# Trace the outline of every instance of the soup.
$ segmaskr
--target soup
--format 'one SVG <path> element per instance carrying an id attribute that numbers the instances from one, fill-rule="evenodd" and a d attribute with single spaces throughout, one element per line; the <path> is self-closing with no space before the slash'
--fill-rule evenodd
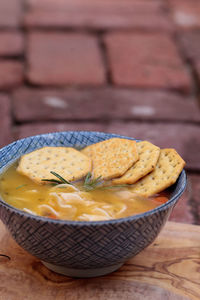
<path id="1" fill-rule="evenodd" d="M 168 201 L 168 197 L 165 191 L 170 186 L 175 183 L 185 164 L 184 161 L 174 149 L 161 149 L 147 141 L 136 142 L 132 140 L 120 138 L 113 138 L 88 146 L 81 150 L 70 147 L 52 147 L 46 146 L 24 155 L 14 164 L 7 169 L 0 179 L 0 193 L 3 199 L 9 204 L 30 214 L 57 219 L 83 221 L 98 221 L 122 218 L 145 212 L 151 210 Z"/>
<path id="2" fill-rule="evenodd" d="M 145 212 L 153 209 L 164 203 L 168 200 L 166 192 L 150 197 L 143 197 L 136 194 L 131 191 L 131 186 L 109 186 L 109 182 L 107 182 L 106 186 L 96 188 L 92 190 L 87 190 L 83 189 L 83 181 L 74 182 L 73 185 L 67 184 L 61 184 L 53 186 L 51 183 L 42 185 L 36 183 L 27 177 L 21 174 L 16 171 L 17 163 L 15 163 L 7 169 L 0 179 L 0 193 L 2 198 L 9 204 L 19 209 L 34 215 L 37 215 L 54 219 L 72 220 L 81 221 L 94 221 L 107 220 L 126 217 Z"/>

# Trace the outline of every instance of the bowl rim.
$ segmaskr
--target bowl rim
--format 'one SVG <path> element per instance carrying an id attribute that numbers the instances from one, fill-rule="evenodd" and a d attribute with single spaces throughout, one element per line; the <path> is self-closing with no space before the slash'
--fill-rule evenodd
<path id="1" fill-rule="evenodd" d="M 183 193 L 187 185 L 187 176 L 185 170 L 183 169 L 178 178 L 175 184 L 176 184 L 182 175 L 183 179 L 183 183 L 180 188 L 173 197 L 163 204 L 155 208 L 140 214 L 130 216 L 122 218 L 108 220 L 94 221 L 75 221 L 71 220 L 53 219 L 36 215 L 33 215 L 19 209 L 18 209 L 11 205 L 7 203 L 2 199 L 0 194 L 0 207 L 3 206 L 13 211 L 18 215 L 28 217 L 28 218 L 49 223 L 64 225 L 77 226 L 79 227 L 84 226 L 99 226 L 116 224 L 120 223 L 133 221 L 142 218 L 150 216 L 156 213 L 169 208 L 171 206 L 176 203 L 180 197 Z M 107 135 L 111 137 L 116 137 L 129 139 L 134 140 L 137 142 L 141 141 L 141 140 L 126 136 L 117 134 L 95 131 L 78 131 L 62 131 L 46 133 L 30 136 L 17 140 L 5 146 L 0 149 L 0 154 L 8 148 L 14 146 L 17 142 L 22 142 L 27 139 L 32 138 L 48 137 L 49 135 L 60 134 L 64 134 L 68 133 L 70 134 L 77 133 L 92 134 Z"/>

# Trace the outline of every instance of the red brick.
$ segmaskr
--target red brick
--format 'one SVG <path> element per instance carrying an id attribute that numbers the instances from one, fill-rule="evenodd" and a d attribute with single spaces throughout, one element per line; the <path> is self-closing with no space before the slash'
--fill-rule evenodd
<path id="1" fill-rule="evenodd" d="M 196 0 L 169 0 L 170 6 L 172 11 L 172 15 L 175 22 L 180 28 L 187 29 L 196 28 L 200 28 L 200 1 Z"/>
<path id="2" fill-rule="evenodd" d="M 194 174 L 189 177 L 189 178 L 191 182 L 192 188 L 192 195 L 191 204 L 193 207 L 193 212 L 196 218 L 196 222 L 199 226 L 200 224 L 200 175 L 198 174 Z"/>
<path id="3" fill-rule="evenodd" d="M 200 122 L 200 111 L 197 104 L 197 100 L 190 97 L 184 97 L 171 92 L 161 91 L 138 91 L 129 89 L 109 88 L 82 89 L 50 90 L 29 89 L 23 88 L 15 92 L 13 96 L 14 114 L 16 120 L 21 122 L 26 121 L 70 120 L 108 120 L 112 119 L 157 120 L 176 120 Z"/>
<path id="4" fill-rule="evenodd" d="M 200 32 L 198 31 L 189 31 L 181 34 L 180 39 L 181 45 L 183 49 L 183 51 L 188 60 L 192 63 L 193 68 L 196 73 L 198 79 L 200 84 Z"/>
<path id="5" fill-rule="evenodd" d="M 23 6 L 22 0 L 1 0 L 0 3 L 0 28 L 10 28 L 17 27 L 20 25 L 22 16 L 22 4 Z"/>
<path id="6" fill-rule="evenodd" d="M 194 62 L 196 61 L 200 61 L 200 32 L 198 31 L 190 31 L 186 32 L 183 32 L 179 37 L 184 53 L 186 57 Z"/>
<path id="7" fill-rule="evenodd" d="M 12 141 L 11 124 L 11 110 L 10 99 L 5 95 L 0 94 L 0 126 L 1 130 L 0 139 L 0 147 L 4 146 Z"/>
<path id="8" fill-rule="evenodd" d="M 195 69 L 197 73 L 197 77 L 200 85 L 200 60 L 199 62 L 195 64 Z"/>
<path id="9" fill-rule="evenodd" d="M 171 215 L 170 220 L 178 222 L 193 223 L 200 224 L 200 197 L 199 199 L 200 191 L 200 175 L 191 173 L 189 173 L 188 175 L 187 173 L 188 181 L 187 187 L 185 192 L 179 201 Z"/>
<path id="10" fill-rule="evenodd" d="M 0 32 L 0 56 L 13 56 L 22 54 L 24 49 L 24 44 L 23 35 L 20 33 L 22 32 L 15 31 L 11 32 L 13 31 L 7 32 L 9 31 L 3 31 L 5 32 Z"/>
<path id="11" fill-rule="evenodd" d="M 196 174 L 187 174 L 188 180 L 188 182 L 187 187 L 185 192 L 179 201 L 171 215 L 170 220 L 174 221 L 179 222 L 191 223 L 200 224 L 200 203 L 199 199 L 200 191 L 200 175 Z"/>
<path id="12" fill-rule="evenodd" d="M 68 84 L 70 85 L 74 84 L 87 85 L 102 85 L 105 81 L 105 75 L 103 63 L 100 51 L 96 37 L 86 34 L 64 33 L 56 33 L 51 32 L 47 33 L 33 33 L 29 35 L 28 44 L 28 65 L 29 67 L 27 76 L 30 81 L 35 84 L 46 85 L 64 85 Z"/>
<path id="13" fill-rule="evenodd" d="M 106 128 L 106 125 L 102 123 L 82 122 L 72 122 L 68 123 L 66 122 L 64 123 L 35 123 L 18 126 L 15 129 L 15 139 L 18 139 L 23 138 L 29 136 L 45 133 L 61 131 L 71 131 L 75 130 L 82 131 L 82 130 L 89 131 L 102 131 L 104 132 Z"/>
<path id="14" fill-rule="evenodd" d="M 199 157 L 200 149 L 200 145 L 199 132 L 200 130 L 198 125 L 185 124 L 177 123 L 159 123 L 151 124 L 153 123 L 129 122 L 123 122 L 117 121 L 109 124 L 106 130 L 109 132 L 116 133 L 133 137 L 143 140 L 148 140 L 161 147 L 162 148 L 169 148 L 171 147 L 176 149 L 184 159 L 186 162 L 186 169 L 200 170 L 200 161 Z"/>
<path id="15" fill-rule="evenodd" d="M 23 66 L 20 62 L 12 60 L 0 60 L 0 89 L 6 89 L 13 88 L 21 84 L 23 80 Z"/>
<path id="16" fill-rule="evenodd" d="M 151 87 L 156 88 L 162 88 L 175 89 L 184 91 L 188 91 L 190 87 L 190 79 L 186 69 L 178 53 L 176 46 L 173 41 L 168 35 L 151 33 L 153 34 L 123 33 L 113 33 L 106 35 L 105 40 L 108 52 L 108 59 L 110 64 L 112 79 L 114 83 L 118 85 L 133 86 L 143 88 Z"/>
<path id="17" fill-rule="evenodd" d="M 29 0 L 27 5 L 28 9 L 25 19 L 25 23 L 28 27 L 65 28 L 80 28 L 101 29 L 124 28 L 129 28 L 151 30 L 164 30 L 166 31 L 171 30 L 172 27 L 167 15 L 164 11 L 164 4 L 160 1 L 146 1 L 142 0 L 138 1 L 126 0 L 121 1 L 119 0 L 97 0 L 93 1 L 89 0 L 81 1 L 83 0 L 56 0 L 58 1 L 50 0 L 46 0 L 42 1 L 38 0 Z"/>
<path id="18" fill-rule="evenodd" d="M 171 221 L 187 223 L 195 223 L 195 218 L 192 212 L 192 207 L 190 206 L 191 196 L 192 198 L 191 190 L 191 186 L 188 182 L 188 186 L 186 190 L 179 200 L 172 213 L 169 219 Z"/>

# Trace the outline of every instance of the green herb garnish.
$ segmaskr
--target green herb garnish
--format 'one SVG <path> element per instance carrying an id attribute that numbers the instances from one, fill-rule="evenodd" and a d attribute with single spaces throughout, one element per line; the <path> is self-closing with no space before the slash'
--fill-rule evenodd
<path id="1" fill-rule="evenodd" d="M 27 184 L 23 184 L 18 186 L 17 185 L 16 189 L 19 189 L 25 186 L 27 186 Z"/>
<path id="2" fill-rule="evenodd" d="M 109 189 L 122 188 L 130 186 L 131 185 L 126 184 L 122 185 L 103 185 L 103 181 L 101 180 L 101 176 L 100 176 L 96 178 L 92 179 L 92 175 L 90 171 L 86 176 L 82 186 L 83 190 L 88 191 L 97 190 L 95 189 L 100 189 L 104 190 Z M 44 181 L 48 182 L 53 185 L 65 184 L 69 184 L 72 185 L 74 184 L 66 180 L 60 175 L 55 172 L 51 171 L 52 172 L 49 172 L 59 179 L 42 179 L 42 181 Z"/>
<path id="3" fill-rule="evenodd" d="M 42 181 L 46 181 L 54 184 L 68 184 L 72 185 L 73 184 L 63 178 L 62 176 L 53 171 L 49 172 L 54 175 L 54 176 L 58 178 L 59 179 L 42 179 Z"/>
<path id="4" fill-rule="evenodd" d="M 100 178 L 101 180 L 101 176 L 97 177 L 96 179 L 92 179 L 92 174 L 89 172 L 86 176 L 85 180 L 83 184 L 83 188 L 87 191 L 89 191 L 99 188 L 99 186 L 101 183 Z"/>

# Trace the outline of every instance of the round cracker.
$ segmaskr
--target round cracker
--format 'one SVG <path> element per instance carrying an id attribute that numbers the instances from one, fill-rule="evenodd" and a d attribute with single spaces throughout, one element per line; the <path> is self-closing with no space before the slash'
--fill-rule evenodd
<path id="1" fill-rule="evenodd" d="M 143 177 L 154 170 L 159 157 L 160 152 L 160 148 L 147 141 L 141 141 L 143 142 L 138 142 L 136 145 L 138 152 L 139 156 L 139 160 L 121 177 L 115 179 L 111 182 L 114 184 L 120 185 L 121 184 L 132 184 L 139 180 L 139 179 Z"/>
<path id="2" fill-rule="evenodd" d="M 106 180 L 121 176 L 138 160 L 138 154 L 135 141 L 126 139 L 118 138 L 114 138 L 107 140 L 91 145 L 86 148 L 85 153 L 89 153 L 92 159 L 93 165 L 93 177 L 96 178 L 100 177 Z"/>
<path id="3" fill-rule="evenodd" d="M 164 190 L 176 182 L 185 164 L 185 162 L 176 151 L 175 149 L 161 149 L 159 158 L 155 168 L 154 171 L 153 171 L 137 182 L 136 182 L 130 190 L 136 193 L 146 197 L 151 196 L 160 192 Z"/>
<path id="4" fill-rule="evenodd" d="M 28 177 L 37 183 L 44 183 L 41 179 L 58 179 L 49 172 L 53 171 L 61 176 L 68 181 L 73 181 L 78 180 L 85 176 L 89 172 L 91 171 L 92 165 L 91 159 L 75 149 L 70 147 L 44 147 L 34 151 L 21 157 L 17 170 L 20 173 Z"/>

